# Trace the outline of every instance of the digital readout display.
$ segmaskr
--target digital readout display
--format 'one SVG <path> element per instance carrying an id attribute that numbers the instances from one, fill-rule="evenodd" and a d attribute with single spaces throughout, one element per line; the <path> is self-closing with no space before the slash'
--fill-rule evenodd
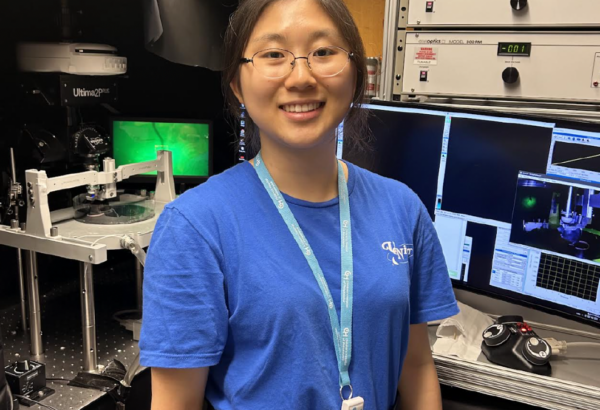
<path id="1" fill-rule="evenodd" d="M 531 54 L 531 43 L 498 43 L 498 56 L 520 56 L 529 57 Z"/>

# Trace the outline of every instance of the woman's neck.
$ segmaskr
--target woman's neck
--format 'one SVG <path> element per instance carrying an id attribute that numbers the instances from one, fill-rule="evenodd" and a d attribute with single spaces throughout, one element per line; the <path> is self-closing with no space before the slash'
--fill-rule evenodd
<path id="1" fill-rule="evenodd" d="M 292 149 L 283 145 L 268 140 L 268 138 L 263 138 L 261 142 L 261 154 L 264 163 L 280 191 L 295 198 L 311 202 L 325 202 L 338 196 L 338 172 L 335 151 L 335 138 L 331 142 L 311 149 L 302 150 Z M 348 172 L 346 164 L 342 163 L 346 179 Z"/>

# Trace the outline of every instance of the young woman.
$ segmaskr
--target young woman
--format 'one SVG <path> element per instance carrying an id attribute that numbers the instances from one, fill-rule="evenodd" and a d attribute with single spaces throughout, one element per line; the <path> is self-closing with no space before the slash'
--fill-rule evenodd
<path id="1" fill-rule="evenodd" d="M 358 31 L 342 0 L 244 0 L 232 18 L 226 39 L 228 64 L 223 76 L 234 112 L 242 102 L 248 110 L 246 144 L 261 150 L 252 161 L 240 164 L 181 196 L 165 208 L 155 230 L 146 266 L 144 288 L 144 318 L 140 344 L 142 365 L 152 367 L 153 410 L 200 409 L 205 395 L 217 410 L 282 410 L 358 408 L 354 403 L 364 400 L 364 410 L 388 410 L 394 406 L 398 390 L 401 409 L 441 409 L 439 386 L 429 346 L 426 322 L 454 315 L 457 309 L 440 246 L 429 215 L 415 194 L 399 182 L 386 179 L 335 158 L 335 128 L 345 120 L 345 137 L 360 133 L 364 118 L 359 110 L 366 74 L 364 50 Z"/>

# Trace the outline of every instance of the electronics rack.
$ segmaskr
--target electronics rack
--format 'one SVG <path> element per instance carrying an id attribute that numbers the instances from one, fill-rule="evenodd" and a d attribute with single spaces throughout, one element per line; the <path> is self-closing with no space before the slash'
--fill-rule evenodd
<path id="1" fill-rule="evenodd" d="M 397 0 L 386 1 L 382 71 L 381 100 L 428 104 L 449 110 L 453 107 L 491 111 L 502 114 L 533 115 L 549 118 L 600 122 L 600 20 L 600 3 L 593 0 L 577 0 L 566 2 L 554 0 Z M 551 403 L 558 395 L 572 389 L 572 398 L 584 408 L 595 408 L 600 391 L 599 386 L 588 382 L 578 385 L 545 379 L 533 381 L 516 371 L 507 377 L 494 373 L 494 366 L 435 356 L 436 365 L 442 384 L 538 405 L 545 399 L 547 408 L 561 409 L 570 408 L 567 404 Z M 495 394 L 484 387 L 484 377 L 496 384 Z M 485 309 L 491 308 L 486 298 Z"/>
<path id="2" fill-rule="evenodd" d="M 532 102 L 554 108 L 557 101 L 570 110 L 585 110 L 592 117 L 600 118 L 600 23 L 596 17 L 600 12 L 600 3 L 593 0 L 576 0 L 566 3 L 559 0 L 492 0 L 484 2 L 473 0 L 400 0 L 386 2 L 383 62 L 382 99 L 388 101 L 429 102 L 454 104 L 458 102 L 481 106 L 498 103 L 525 108 Z M 523 53 L 508 49 L 512 43 L 526 48 Z"/>

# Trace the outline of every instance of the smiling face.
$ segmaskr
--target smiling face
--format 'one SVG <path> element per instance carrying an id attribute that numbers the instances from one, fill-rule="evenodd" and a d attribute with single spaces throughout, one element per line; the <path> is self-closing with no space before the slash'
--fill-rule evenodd
<path id="1" fill-rule="evenodd" d="M 351 60 L 339 74 L 329 77 L 319 76 L 308 68 L 306 59 L 297 59 L 293 71 L 280 78 L 267 78 L 257 70 L 252 63 L 241 64 L 238 77 L 231 82 L 231 87 L 239 101 L 245 105 L 249 115 L 260 130 L 261 144 L 281 144 L 294 149 L 311 149 L 334 141 L 335 130 L 348 112 L 354 93 L 356 81 L 356 70 Z M 332 20 L 315 0 L 279 0 L 266 7 L 255 25 L 243 55 L 250 59 L 259 51 L 271 48 L 277 48 L 291 51 L 297 57 L 305 57 L 311 52 L 321 47 L 336 46 L 352 52 Z M 281 54 L 269 54 L 268 57 L 281 57 Z"/>

